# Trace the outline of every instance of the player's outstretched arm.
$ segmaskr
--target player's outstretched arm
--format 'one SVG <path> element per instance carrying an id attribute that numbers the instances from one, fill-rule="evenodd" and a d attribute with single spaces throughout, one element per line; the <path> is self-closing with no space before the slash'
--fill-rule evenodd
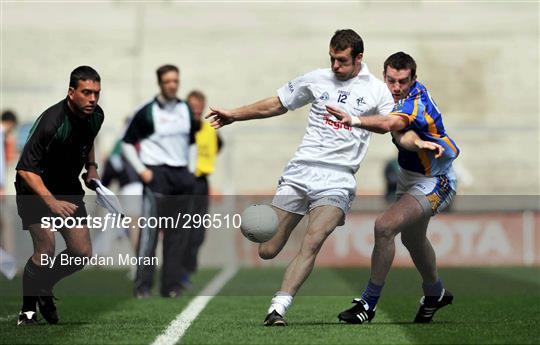
<path id="1" fill-rule="evenodd" d="M 204 117 L 209 120 L 211 126 L 217 129 L 237 121 L 266 118 L 284 114 L 289 110 L 283 106 L 283 105 L 278 97 L 271 97 L 249 105 L 230 110 L 224 109 L 217 107 L 210 107 L 210 112 Z"/>
<path id="2" fill-rule="evenodd" d="M 377 115 L 362 116 L 361 119 L 358 117 L 349 115 L 347 112 L 337 107 L 327 105 L 326 109 L 328 113 L 336 117 L 340 122 L 350 126 L 362 128 L 377 133 L 382 134 L 394 131 L 404 130 L 408 124 L 404 118 L 397 116 L 390 116 L 377 114 Z"/>
<path id="3" fill-rule="evenodd" d="M 434 151 L 435 155 L 435 159 L 441 157 L 444 152 L 444 147 L 436 143 L 422 140 L 414 130 L 409 130 L 405 132 L 392 132 L 392 135 L 396 141 L 399 146 L 405 149 L 410 151 L 417 152 L 424 150 L 429 151 Z"/>

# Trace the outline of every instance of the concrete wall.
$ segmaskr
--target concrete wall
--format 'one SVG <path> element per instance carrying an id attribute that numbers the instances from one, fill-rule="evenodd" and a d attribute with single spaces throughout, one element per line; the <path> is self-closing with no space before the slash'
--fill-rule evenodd
<path id="1" fill-rule="evenodd" d="M 393 52 L 403 50 L 414 56 L 419 64 L 418 78 L 427 84 L 443 112 L 447 129 L 462 148 L 459 164 L 470 172 L 474 182 L 461 191 L 470 194 L 539 194 L 539 59 L 538 4 L 505 2 L 491 3 L 379 3 L 373 2 L 351 3 L 131 3 L 112 1 L 108 3 L 21 3 L 2 3 L 1 108 L 14 108 L 25 121 L 31 121 L 48 106 L 64 97 L 70 71 L 79 64 L 91 64 L 101 73 L 103 93 L 101 103 L 107 116 L 99 141 L 99 151 L 104 157 L 120 133 L 123 120 L 141 103 L 156 93 L 155 68 L 164 63 L 177 63 L 182 69 L 181 96 L 194 87 L 206 91 L 211 104 L 233 107 L 276 94 L 275 90 L 290 79 L 316 68 L 328 66 L 328 40 L 337 28 L 353 28 L 365 38 L 365 59 L 371 71 L 380 76 L 384 59 Z M 212 182 L 214 188 L 224 193 L 272 193 L 283 167 L 293 154 L 304 132 L 308 107 L 282 117 L 235 125 L 222 130 L 227 144 Z M 384 162 L 396 152 L 388 136 L 376 135 L 358 175 L 360 193 L 380 193 L 383 185 L 382 172 Z"/>

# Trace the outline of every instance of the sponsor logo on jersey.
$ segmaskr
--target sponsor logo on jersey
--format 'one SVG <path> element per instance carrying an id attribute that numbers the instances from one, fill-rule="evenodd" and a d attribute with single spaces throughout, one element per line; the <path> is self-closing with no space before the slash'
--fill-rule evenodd
<path id="1" fill-rule="evenodd" d="M 422 190 L 426 190 L 426 188 L 423 184 L 417 183 L 419 184 L 415 184 L 415 187 L 420 189 Z"/>
<path id="2" fill-rule="evenodd" d="M 403 108 L 405 100 L 406 99 L 400 99 L 395 105 L 393 110 L 391 111 L 396 112 L 401 112 Z"/>
<path id="3" fill-rule="evenodd" d="M 329 99 L 329 95 L 328 92 L 325 91 L 319 98 L 321 100 L 326 101 Z"/>
<path id="4" fill-rule="evenodd" d="M 352 127 L 343 123 L 335 121 L 332 120 L 329 116 L 325 116 L 324 119 L 324 124 L 330 126 L 334 129 L 337 130 L 344 129 L 350 131 L 352 131 Z"/>
<path id="5" fill-rule="evenodd" d="M 365 105 L 366 103 L 364 99 L 364 97 L 360 97 L 356 99 L 357 106 L 360 107 L 361 104 Z"/>
<path id="6" fill-rule="evenodd" d="M 362 115 L 365 111 L 366 113 L 367 108 L 365 107 L 360 108 L 354 107 L 353 109 L 356 111 L 360 112 Z"/>
<path id="7" fill-rule="evenodd" d="M 288 88 L 291 94 L 292 93 L 294 92 L 294 87 L 292 81 L 289 81 L 287 85 L 288 85 Z"/>

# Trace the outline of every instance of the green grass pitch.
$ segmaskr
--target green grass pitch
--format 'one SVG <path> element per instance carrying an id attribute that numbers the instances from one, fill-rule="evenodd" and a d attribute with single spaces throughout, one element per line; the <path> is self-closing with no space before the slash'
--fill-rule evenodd
<path id="1" fill-rule="evenodd" d="M 188 329 L 180 343 L 187 344 L 430 344 L 531 344 L 540 343 L 540 268 L 444 268 L 439 271 L 445 284 L 456 296 L 454 304 L 439 311 L 431 325 L 417 325 L 412 323 L 421 293 L 419 276 L 414 269 L 393 268 L 380 300 L 376 317 L 371 324 L 357 325 L 339 324 L 336 315 L 349 306 L 351 298 L 358 295 L 368 278 L 369 270 L 365 268 L 317 268 L 301 290 L 287 316 L 289 327 L 266 328 L 262 324 L 271 296 L 279 287 L 284 268 L 267 268 L 241 269 L 237 274 L 207 306 Z M 16 327 L 16 318 L 20 305 L 20 277 L 11 282 L 0 277 L 0 343 L 5 344 L 150 344 L 219 271 L 210 269 L 200 271 L 194 278 L 194 289 L 180 299 L 166 299 L 155 297 L 145 300 L 136 300 L 131 295 L 131 282 L 127 279 L 125 271 L 108 271 L 88 269 L 73 276 L 60 283 L 56 291 L 61 322 L 54 326 Z"/>

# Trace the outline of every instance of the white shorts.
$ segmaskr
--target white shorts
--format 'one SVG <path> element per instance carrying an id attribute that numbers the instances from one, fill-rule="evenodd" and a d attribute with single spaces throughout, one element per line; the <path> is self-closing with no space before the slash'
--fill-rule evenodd
<path id="1" fill-rule="evenodd" d="M 442 211 L 450 204 L 456 193 L 456 189 L 457 183 L 455 174 L 452 168 L 447 174 L 431 177 L 427 176 L 401 168 L 401 171 L 398 177 L 397 189 L 396 193 L 397 199 L 406 193 L 416 198 L 421 205 L 427 215 L 432 216 Z"/>
<path id="2" fill-rule="evenodd" d="M 312 165 L 290 162 L 286 167 L 279 181 L 276 194 L 272 202 L 272 205 L 285 211 L 302 215 L 306 214 L 316 207 L 329 205 L 337 207 L 342 210 L 345 215 L 349 210 L 356 193 L 356 181 L 354 175 L 348 170 L 332 167 Z"/>

